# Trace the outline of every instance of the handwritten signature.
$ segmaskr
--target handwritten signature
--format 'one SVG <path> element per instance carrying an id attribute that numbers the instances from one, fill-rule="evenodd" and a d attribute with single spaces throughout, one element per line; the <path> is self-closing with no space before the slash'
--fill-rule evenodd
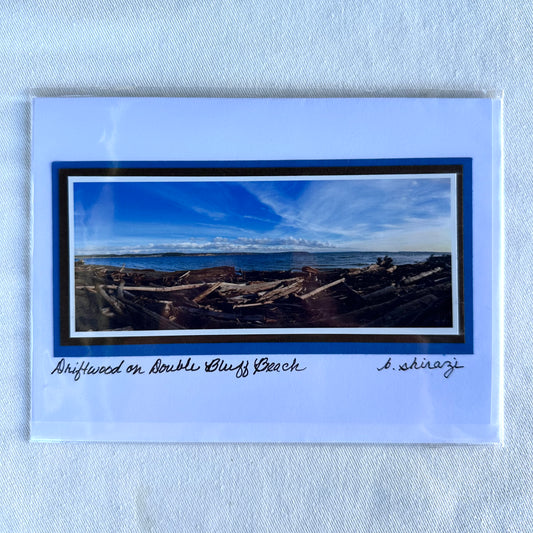
<path id="1" fill-rule="evenodd" d="M 425 369 L 430 370 L 435 370 L 444 369 L 443 377 L 447 379 L 452 375 L 455 370 L 464 368 L 455 357 L 447 360 L 429 360 L 424 357 L 420 361 L 415 355 L 411 362 L 402 362 L 394 367 L 392 360 L 392 357 L 389 357 L 386 363 L 381 367 L 377 368 L 378 372 L 389 370 L 404 372 L 415 370 L 421 370 Z"/>

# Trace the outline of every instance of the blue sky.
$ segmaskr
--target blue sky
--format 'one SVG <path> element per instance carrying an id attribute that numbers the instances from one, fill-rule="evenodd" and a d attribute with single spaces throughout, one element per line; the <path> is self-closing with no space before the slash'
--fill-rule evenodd
<path id="1" fill-rule="evenodd" d="M 349 251 L 426 251 L 445 252 L 451 250 L 450 182 L 448 178 L 402 177 L 391 178 L 370 178 L 351 180 L 213 182 L 74 182 L 74 234 L 76 254 L 104 253 L 213 252 Z"/>

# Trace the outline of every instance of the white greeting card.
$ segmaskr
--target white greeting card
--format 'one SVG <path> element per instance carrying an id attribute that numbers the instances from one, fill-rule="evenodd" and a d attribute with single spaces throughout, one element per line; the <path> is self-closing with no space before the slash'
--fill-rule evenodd
<path id="1" fill-rule="evenodd" d="M 501 441 L 499 318 L 499 221 L 501 176 L 500 99 L 179 99 L 157 98 L 38 98 L 33 101 L 33 169 L 34 203 L 32 438 L 38 440 L 384 442 L 442 442 L 487 443 Z"/>

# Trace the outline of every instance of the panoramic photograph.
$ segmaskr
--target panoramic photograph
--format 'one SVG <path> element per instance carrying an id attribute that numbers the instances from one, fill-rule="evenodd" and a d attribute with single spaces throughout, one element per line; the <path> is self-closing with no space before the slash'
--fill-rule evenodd
<path id="1" fill-rule="evenodd" d="M 265 330 L 323 328 L 392 329 L 453 328 L 452 258 L 456 239 L 454 186 L 449 175 L 399 175 L 385 176 L 283 177 L 212 180 L 197 178 L 72 178 L 69 200 L 73 311 L 75 332 L 112 332 L 123 335 L 145 332 L 211 330 Z"/>

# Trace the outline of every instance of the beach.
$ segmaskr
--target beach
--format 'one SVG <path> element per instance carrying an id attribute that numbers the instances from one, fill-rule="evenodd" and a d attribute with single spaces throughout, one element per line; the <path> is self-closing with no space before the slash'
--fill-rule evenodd
<path id="1" fill-rule="evenodd" d="M 165 272 L 153 270 L 89 264 L 77 260 L 75 264 L 75 329 L 80 332 L 101 331 L 139 331 L 272 328 L 452 328 L 451 255 L 437 255 L 418 263 L 395 265 L 390 257 L 380 257 L 375 264 L 359 268 L 339 268 L 321 269 L 305 265 L 298 270 L 263 271 L 259 270 L 241 271 L 230 265 L 192 270 Z"/>

